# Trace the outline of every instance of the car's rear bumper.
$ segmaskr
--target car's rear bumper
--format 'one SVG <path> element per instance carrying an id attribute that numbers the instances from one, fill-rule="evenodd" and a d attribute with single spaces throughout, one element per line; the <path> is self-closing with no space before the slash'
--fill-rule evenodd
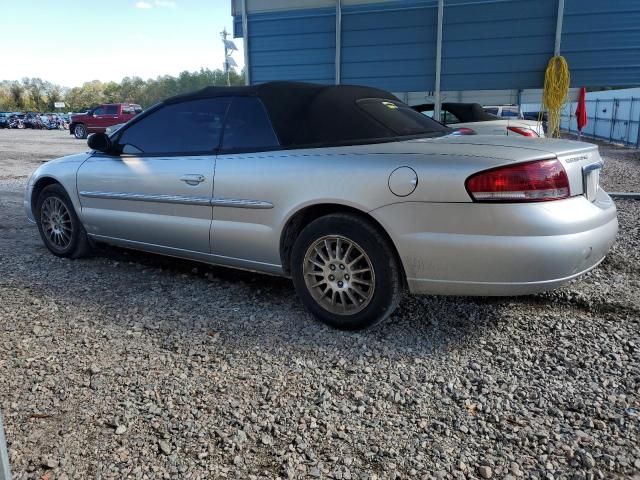
<path id="1" fill-rule="evenodd" d="M 605 191 L 600 191 L 595 202 L 591 202 L 582 196 L 560 201 L 524 204 L 487 204 L 469 203 L 451 204 L 403 203 L 387 206 L 372 212 L 390 234 L 398 250 L 407 278 L 409 288 L 412 293 L 491 296 L 528 294 L 555 288 L 597 266 L 608 252 L 615 239 L 618 227 L 615 205 Z"/>

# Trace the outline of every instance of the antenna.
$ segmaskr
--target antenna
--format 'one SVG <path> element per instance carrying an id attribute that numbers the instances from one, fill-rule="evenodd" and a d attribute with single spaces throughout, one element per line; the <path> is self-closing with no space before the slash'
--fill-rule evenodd
<path id="1" fill-rule="evenodd" d="M 230 86 L 230 80 L 229 73 L 230 69 L 238 66 L 231 55 L 233 51 L 237 51 L 237 48 L 235 44 L 232 40 L 226 40 L 230 33 L 226 32 L 226 26 L 220 34 L 224 47 L 225 52 L 224 55 L 224 64 L 223 62 L 224 69 L 227 79 L 227 85 Z"/>

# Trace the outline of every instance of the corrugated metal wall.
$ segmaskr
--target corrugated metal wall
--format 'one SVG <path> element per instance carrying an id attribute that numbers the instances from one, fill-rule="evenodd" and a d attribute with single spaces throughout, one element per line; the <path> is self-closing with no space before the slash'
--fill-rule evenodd
<path id="1" fill-rule="evenodd" d="M 364 84 L 394 91 L 408 91 L 407 86 L 422 86 L 421 90 L 432 90 L 434 85 L 436 40 L 437 13 L 436 0 L 412 2 L 408 1 L 383 4 L 344 6 L 342 12 L 342 83 Z"/>
<path id="2" fill-rule="evenodd" d="M 323 83 L 334 83 L 335 75 L 335 9 L 308 9 L 285 12 L 252 14 L 249 18 L 248 29 L 250 33 L 249 46 L 249 59 L 252 83 L 259 83 L 271 80 L 293 80 Z"/>
<path id="3" fill-rule="evenodd" d="M 443 33 L 442 90 L 519 89 L 542 87 L 546 63 L 553 54 L 558 0 L 445 0 Z M 397 92 L 427 91 L 434 89 L 437 9 L 437 0 L 399 0 L 366 4 L 345 1 L 342 10 L 341 83 L 366 84 Z M 640 0 L 566 0 L 561 50 L 568 60 L 572 75 L 572 86 L 626 86 L 640 84 Z M 335 8 L 302 8 L 253 13 L 249 1 L 249 60 L 252 83 L 283 79 L 333 83 L 335 76 Z M 242 36 L 241 18 L 235 16 L 235 36 Z"/>
<path id="4" fill-rule="evenodd" d="M 562 40 L 562 52 L 569 64 L 572 76 L 572 84 L 578 86 L 640 86 L 640 0 L 566 0 Z"/>
<path id="5" fill-rule="evenodd" d="M 445 3 L 445 10 L 443 18 L 442 86 L 444 90 L 529 88 L 540 88 L 544 78 L 543 73 L 549 59 L 553 55 L 557 10 L 557 0 L 524 0 L 474 1 L 450 0 Z"/>

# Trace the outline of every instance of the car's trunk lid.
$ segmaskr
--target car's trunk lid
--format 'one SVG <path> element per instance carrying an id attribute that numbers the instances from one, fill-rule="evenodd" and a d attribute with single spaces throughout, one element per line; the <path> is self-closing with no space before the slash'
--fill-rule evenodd
<path id="1" fill-rule="evenodd" d="M 425 140 L 413 140 L 409 142 L 430 143 L 441 146 L 443 152 L 454 150 L 465 150 L 470 154 L 474 154 L 518 162 L 522 162 L 555 157 L 563 164 L 569 179 L 571 196 L 586 194 L 589 199 L 593 200 L 598 189 L 599 173 L 603 163 L 596 145 L 575 141 L 559 139 L 541 139 L 511 136 L 493 136 L 472 135 L 468 136 L 447 136 Z"/>

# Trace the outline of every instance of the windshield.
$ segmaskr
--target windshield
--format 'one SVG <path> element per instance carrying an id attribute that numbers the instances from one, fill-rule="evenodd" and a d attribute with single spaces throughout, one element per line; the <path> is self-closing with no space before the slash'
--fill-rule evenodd
<path id="1" fill-rule="evenodd" d="M 439 133 L 448 133 L 451 131 L 447 127 L 420 113 L 405 104 L 386 99 L 372 98 L 357 100 L 357 106 L 398 136 L 408 136 Z"/>

